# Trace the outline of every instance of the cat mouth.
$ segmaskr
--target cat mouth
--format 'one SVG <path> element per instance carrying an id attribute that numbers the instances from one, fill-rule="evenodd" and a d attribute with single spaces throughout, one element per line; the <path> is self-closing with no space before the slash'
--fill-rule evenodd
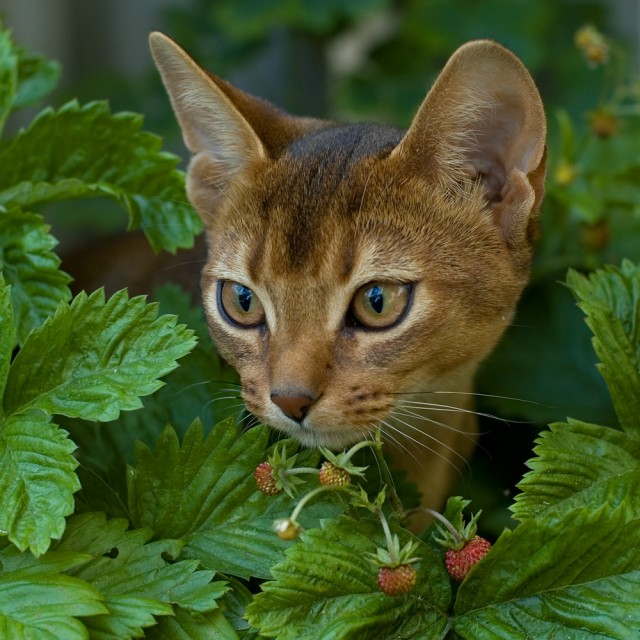
<path id="1" fill-rule="evenodd" d="M 363 439 L 368 435 L 368 431 L 357 431 L 346 426 L 340 427 L 333 426 L 329 427 L 320 427 L 311 423 L 307 420 L 297 423 L 292 420 L 286 422 L 265 420 L 265 424 L 280 431 L 285 433 L 299 441 L 304 447 L 315 448 L 323 447 L 332 450 L 341 450 Z"/>

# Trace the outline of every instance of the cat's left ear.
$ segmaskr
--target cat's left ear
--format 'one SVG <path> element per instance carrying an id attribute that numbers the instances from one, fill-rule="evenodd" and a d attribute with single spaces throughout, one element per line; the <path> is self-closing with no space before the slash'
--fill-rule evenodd
<path id="1" fill-rule="evenodd" d="M 543 106 L 535 83 L 521 61 L 508 50 L 492 41 L 475 41 L 464 45 L 453 54 L 425 99 L 404 138 L 391 155 L 391 159 L 400 161 L 407 170 L 430 176 L 445 186 L 456 186 L 469 181 L 480 182 L 497 225 L 508 244 L 530 243 L 535 232 L 535 218 L 544 192 L 546 122 Z"/>
<path id="2" fill-rule="evenodd" d="M 184 141 L 192 156 L 188 174 L 188 190 L 191 201 L 207 201 L 207 215 L 214 211 L 217 197 L 225 193 L 230 183 L 250 182 L 253 170 L 279 155 L 291 140 L 324 125 L 318 120 L 290 116 L 267 102 L 251 96 L 211 73 L 205 71 L 178 45 L 162 33 L 154 32 L 148 38 L 153 57 L 161 76 L 182 131 Z"/>

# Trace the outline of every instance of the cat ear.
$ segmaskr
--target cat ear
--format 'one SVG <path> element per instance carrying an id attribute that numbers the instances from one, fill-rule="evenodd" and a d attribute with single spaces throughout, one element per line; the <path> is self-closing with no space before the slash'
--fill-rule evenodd
<path id="1" fill-rule="evenodd" d="M 198 65 L 171 39 L 159 32 L 152 32 L 149 38 L 150 48 L 182 130 L 186 146 L 193 155 L 205 153 L 224 165 L 230 173 L 242 171 L 253 163 L 278 156 L 292 140 L 327 125 L 323 121 L 307 118 L 294 117 L 280 110 L 268 102 L 250 95 L 211 73 L 205 71 Z"/>
<path id="2" fill-rule="evenodd" d="M 241 172 L 248 164 L 265 159 L 268 153 L 259 137 L 225 91 L 223 81 L 205 72 L 172 40 L 159 32 L 153 32 L 148 39 L 154 60 L 160 73 L 182 131 L 185 144 L 193 155 L 204 153 L 224 167 L 229 174 Z"/>
<path id="3" fill-rule="evenodd" d="M 532 234 L 528 220 L 542 199 L 545 168 L 545 148 L 546 124 L 544 111 L 538 91 L 529 73 L 518 58 L 500 45 L 491 41 L 475 41 L 464 45 L 453 54 L 420 107 L 406 135 L 390 156 L 401 161 L 406 168 L 437 177 L 440 182 L 455 185 L 469 181 L 479 181 L 484 188 L 486 199 L 496 221 L 506 239 L 516 241 L 518 236 Z"/>

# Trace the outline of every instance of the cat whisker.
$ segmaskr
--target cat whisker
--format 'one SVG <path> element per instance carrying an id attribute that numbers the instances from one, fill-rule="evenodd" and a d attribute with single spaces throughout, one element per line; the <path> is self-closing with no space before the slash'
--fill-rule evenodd
<path id="1" fill-rule="evenodd" d="M 510 421 L 495 415 L 483 412 L 479 412 L 474 410 L 456 406 L 454 405 L 448 405 L 408 400 L 402 400 L 398 406 L 405 408 L 412 408 L 417 409 L 422 408 L 442 412 L 449 412 L 469 414 L 494 420 L 501 422 L 504 424 L 509 425 Z"/>
<path id="2" fill-rule="evenodd" d="M 391 416 L 405 427 L 407 427 L 411 430 L 421 434 L 421 435 L 438 444 L 464 463 L 467 468 L 469 468 L 469 464 L 465 457 L 454 448 L 448 445 L 443 444 L 437 437 L 404 420 L 399 417 L 399 412 L 394 411 Z M 470 438 L 470 435 L 458 430 L 436 420 L 418 414 L 414 415 L 404 415 L 404 417 L 417 417 L 437 426 L 450 430 L 452 429 L 457 432 Z M 399 432 L 405 435 L 416 443 L 430 450 L 449 462 L 449 458 L 441 455 L 434 449 L 430 447 L 424 442 L 417 439 L 400 429 Z M 457 467 L 451 462 L 452 466 Z"/>
<path id="3" fill-rule="evenodd" d="M 541 407 L 541 403 L 536 401 L 508 396 L 493 394 L 475 392 L 471 391 L 471 392 L 447 390 L 426 390 L 424 391 L 397 392 L 393 395 L 408 395 L 431 394 L 444 394 L 459 395 L 479 397 L 498 399 L 536 405 Z"/>
<path id="4" fill-rule="evenodd" d="M 399 428 L 385 420 L 381 423 L 387 429 L 383 429 L 384 436 L 400 449 L 408 455 L 416 462 L 418 466 L 424 468 L 424 457 L 419 452 L 417 456 L 407 445 L 403 444 L 397 436 L 390 434 L 389 429 L 405 440 L 409 440 L 419 451 L 427 450 L 442 460 L 448 465 L 453 468 L 458 475 L 463 476 L 460 470 L 449 457 L 444 455 L 435 448 L 430 446 L 426 443 L 418 440 L 407 434 L 404 430 Z M 463 456 L 454 451 L 458 457 L 462 459 L 468 469 L 469 464 Z M 406 425 L 402 420 L 392 416 L 393 418 Z M 438 438 L 432 437 L 433 440 L 439 443 Z M 451 451 L 450 447 L 445 448 Z"/>
<path id="5" fill-rule="evenodd" d="M 414 459 L 415 462 L 420 463 L 418 456 L 404 443 L 400 439 L 396 434 L 396 433 L 401 435 L 407 439 L 405 434 L 396 427 L 384 420 L 380 421 L 381 429 L 385 440 L 389 442 L 395 447 L 402 451 Z M 425 446 L 419 443 L 422 450 Z"/>
<path id="6" fill-rule="evenodd" d="M 447 423 L 438 421 L 425 415 L 401 406 L 397 407 L 402 410 L 401 415 L 412 418 L 417 418 L 421 420 L 438 426 L 449 431 L 456 433 L 463 437 L 465 439 L 472 442 L 488 455 L 490 453 L 483 447 L 477 443 L 477 438 L 465 430 L 454 427 Z M 483 415 L 472 411 L 465 410 L 472 414 Z M 452 407 L 447 410 L 455 410 L 458 408 Z M 420 432 L 423 431 L 417 427 L 413 427 Z M 441 409 L 436 405 L 436 410 L 441 411 Z M 478 435 L 484 435 L 481 431 Z M 508 425 L 510 424 L 506 421 L 503 421 Z M 494 419 L 499 420 L 499 418 Z M 467 462 L 467 467 L 469 466 Z"/>

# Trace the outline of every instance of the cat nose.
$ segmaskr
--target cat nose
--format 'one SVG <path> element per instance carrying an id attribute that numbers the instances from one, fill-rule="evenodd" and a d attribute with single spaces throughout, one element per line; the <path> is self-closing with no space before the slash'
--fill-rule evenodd
<path id="1" fill-rule="evenodd" d="M 275 392 L 270 395 L 271 401 L 280 408 L 286 416 L 298 422 L 302 422 L 309 410 L 317 399 L 304 393 L 299 393 L 295 395 Z"/>

